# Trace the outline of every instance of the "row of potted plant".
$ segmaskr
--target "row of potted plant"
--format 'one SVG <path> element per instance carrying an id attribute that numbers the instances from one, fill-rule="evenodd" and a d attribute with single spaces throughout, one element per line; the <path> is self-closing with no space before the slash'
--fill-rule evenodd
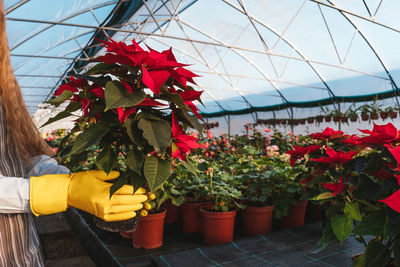
<path id="1" fill-rule="evenodd" d="M 287 119 L 283 118 L 275 119 L 258 119 L 255 125 L 291 125 L 289 124 L 298 125 L 303 125 L 307 123 L 309 124 L 327 122 L 337 122 L 346 123 L 360 121 L 369 121 L 381 119 L 385 120 L 389 118 L 393 120 L 398 116 L 399 109 L 391 106 L 384 108 L 375 102 L 371 104 L 364 104 L 357 108 L 356 109 L 354 105 L 349 107 L 344 113 L 338 110 L 333 110 L 331 111 L 327 108 L 321 107 L 321 115 L 311 117 L 295 119 Z"/>

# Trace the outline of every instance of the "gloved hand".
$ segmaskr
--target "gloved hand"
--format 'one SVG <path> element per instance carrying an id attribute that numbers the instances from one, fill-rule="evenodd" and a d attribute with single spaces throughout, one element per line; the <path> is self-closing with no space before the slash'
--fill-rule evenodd
<path id="1" fill-rule="evenodd" d="M 118 221 L 130 219 L 136 216 L 135 212 L 143 207 L 142 202 L 147 200 L 146 192 L 142 187 L 133 194 L 133 187 L 129 185 L 125 185 L 115 192 L 113 196 L 109 198 L 111 184 L 104 181 L 115 179 L 119 176 L 119 172 L 115 171 L 110 172 L 108 176 L 104 171 L 85 171 L 71 174 L 57 174 L 34 177 L 30 177 L 30 202 L 31 210 L 36 216 L 55 213 L 64 211 L 70 206 L 83 210 L 96 216 L 106 221 Z"/>

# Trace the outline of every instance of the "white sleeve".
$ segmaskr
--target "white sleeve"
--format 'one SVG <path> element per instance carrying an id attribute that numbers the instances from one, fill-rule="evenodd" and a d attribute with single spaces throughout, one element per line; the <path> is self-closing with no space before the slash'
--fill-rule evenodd
<path id="1" fill-rule="evenodd" d="M 0 175 L 0 213 L 26 213 L 30 212 L 29 197 L 30 180 L 25 178 L 15 177 L 8 177 Z M 68 168 L 57 164 L 55 160 L 47 156 L 43 155 L 31 159 L 29 163 L 26 167 L 27 177 L 35 176 L 39 176 L 47 174 L 60 174 L 69 173 Z"/>
<path id="2" fill-rule="evenodd" d="M 0 213 L 26 213 L 30 212 L 29 197 L 29 179 L 13 177 L 0 176 Z"/>

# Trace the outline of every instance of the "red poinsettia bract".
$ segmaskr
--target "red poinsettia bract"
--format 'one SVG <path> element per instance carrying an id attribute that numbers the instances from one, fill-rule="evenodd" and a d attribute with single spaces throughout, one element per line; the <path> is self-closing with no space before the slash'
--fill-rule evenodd
<path id="1" fill-rule="evenodd" d="M 328 190 L 332 191 L 333 195 L 337 195 L 337 194 L 345 192 L 346 188 L 347 190 L 347 185 L 343 183 L 343 177 L 339 178 L 339 183 L 327 183 L 323 184 L 323 187 Z"/>
<path id="2" fill-rule="evenodd" d="M 327 139 L 335 139 L 340 138 L 343 136 L 343 132 L 341 131 L 334 131 L 332 128 L 328 127 L 322 132 L 318 133 L 314 133 L 309 136 L 315 139 L 320 139 L 322 140 Z"/>
<path id="3" fill-rule="evenodd" d="M 178 158 L 184 161 L 186 161 L 186 154 L 191 151 L 191 149 L 204 147 L 198 143 L 196 138 L 190 135 L 183 134 L 183 128 L 179 123 L 176 117 L 174 112 L 172 112 L 172 138 L 173 136 L 172 152 L 171 156 L 174 158 Z"/>
<path id="4" fill-rule="evenodd" d="M 295 162 L 299 159 L 301 159 L 304 155 L 312 153 L 319 150 L 321 146 L 319 145 L 311 145 L 306 147 L 302 147 L 294 145 L 293 144 L 294 149 L 292 150 L 287 151 L 287 155 L 288 153 L 290 156 L 290 163 L 292 167 L 294 166 Z"/>
<path id="5" fill-rule="evenodd" d="M 354 151 L 346 152 L 340 151 L 342 150 L 337 151 L 327 146 L 326 151 L 328 157 L 323 157 L 316 159 L 311 159 L 312 161 L 317 162 L 323 163 L 331 165 L 344 165 L 353 159 L 353 156 L 357 154 L 359 152 Z"/>
<path id="6" fill-rule="evenodd" d="M 368 130 L 360 130 L 362 133 L 369 134 L 369 136 L 361 137 L 356 140 L 361 143 L 372 144 L 385 144 L 399 140 L 400 136 L 399 130 L 391 123 L 389 123 L 385 125 L 378 125 L 374 123 L 374 126 L 372 131 Z"/>

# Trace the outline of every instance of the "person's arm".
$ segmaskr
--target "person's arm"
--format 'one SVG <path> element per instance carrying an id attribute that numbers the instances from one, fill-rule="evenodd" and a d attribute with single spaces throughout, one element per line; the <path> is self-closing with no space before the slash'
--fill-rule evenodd
<path id="1" fill-rule="evenodd" d="M 17 177 L 0 176 L 0 213 L 27 213 L 31 212 L 29 200 L 30 180 L 25 178 Z M 27 173 L 27 177 L 44 175 L 49 174 L 65 174 L 69 173 L 68 168 L 57 164 L 55 160 L 47 156 L 44 155 L 32 158 L 25 168 Z"/>

